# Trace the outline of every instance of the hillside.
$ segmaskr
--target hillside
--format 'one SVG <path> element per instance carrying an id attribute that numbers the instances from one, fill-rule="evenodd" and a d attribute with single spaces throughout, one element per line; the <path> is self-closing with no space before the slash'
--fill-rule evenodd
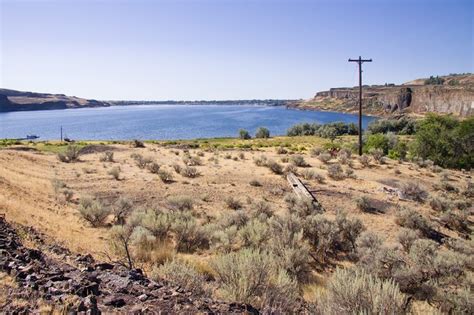
<path id="1" fill-rule="evenodd" d="M 462 117 L 467 117 L 474 113 L 472 105 L 474 101 L 474 74 L 465 74 L 461 75 L 452 75 L 440 77 L 437 82 L 435 77 L 429 83 L 427 79 L 418 79 L 399 85 L 392 84 L 363 86 L 363 109 L 365 114 L 380 116 L 403 113 L 422 114 L 429 112 L 452 114 Z M 320 91 L 311 99 L 290 105 L 290 107 L 311 110 L 321 110 L 347 112 L 358 112 L 359 87 L 344 87 L 342 88 L 333 88 L 328 91 Z"/>
<path id="2" fill-rule="evenodd" d="M 87 99 L 71 96 L 67 96 L 63 94 L 52 94 L 42 93 L 26 92 L 7 89 L 0 89 L 0 112 L 23 111 L 58 109 L 77 108 L 92 107 L 99 107 L 110 106 L 111 104 L 107 102 Z"/>

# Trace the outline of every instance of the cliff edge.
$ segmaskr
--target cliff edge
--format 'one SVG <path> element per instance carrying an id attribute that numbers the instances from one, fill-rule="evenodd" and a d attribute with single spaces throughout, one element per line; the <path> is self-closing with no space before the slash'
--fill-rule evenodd
<path id="1" fill-rule="evenodd" d="M 422 114 L 430 112 L 452 114 L 461 117 L 466 117 L 474 114 L 474 74 L 463 74 L 438 77 L 432 77 L 428 79 L 419 79 L 399 85 L 392 84 L 363 86 L 363 110 L 365 114 L 377 116 L 386 116 L 403 113 Z M 328 91 L 319 92 L 311 99 L 292 104 L 288 107 L 312 110 L 320 110 L 346 112 L 358 112 L 359 90 L 357 86 L 349 88 L 333 88 Z"/>

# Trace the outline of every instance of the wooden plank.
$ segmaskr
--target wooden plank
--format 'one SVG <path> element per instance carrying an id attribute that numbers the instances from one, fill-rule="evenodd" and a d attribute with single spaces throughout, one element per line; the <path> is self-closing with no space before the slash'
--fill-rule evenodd
<path id="1" fill-rule="evenodd" d="M 321 205 L 317 199 L 306 186 L 295 174 L 291 173 L 287 174 L 287 179 L 290 185 L 293 189 L 297 196 L 301 198 L 307 198 L 311 200 L 312 202 L 317 204 L 322 209 Z"/>

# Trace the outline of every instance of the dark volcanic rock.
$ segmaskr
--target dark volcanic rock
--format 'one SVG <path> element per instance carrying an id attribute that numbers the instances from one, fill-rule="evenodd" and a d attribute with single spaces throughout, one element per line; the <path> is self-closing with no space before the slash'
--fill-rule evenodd
<path id="1" fill-rule="evenodd" d="M 181 289 L 153 281 L 145 277 L 140 269 L 128 270 L 121 265 L 106 263 L 96 263 L 90 255 L 74 255 L 61 246 L 43 246 L 56 254 L 65 258 L 60 261 L 52 258 L 44 252 L 22 246 L 21 242 L 12 226 L 7 223 L 4 218 L 0 217 L 0 270 L 14 277 L 19 287 L 9 290 L 9 299 L 22 298 L 28 305 L 8 304 L 0 306 L 0 313 L 30 313 L 38 310 L 40 301 L 61 307 L 64 312 L 70 313 L 83 312 L 87 314 L 95 314 L 116 312 L 131 313 L 185 313 L 189 314 L 202 313 L 235 313 L 258 314 L 258 310 L 248 305 L 233 303 L 226 303 L 200 297 Z M 42 244 L 41 235 L 32 229 L 28 231 Z M 65 263 L 65 261 L 75 262 L 80 268 Z"/>

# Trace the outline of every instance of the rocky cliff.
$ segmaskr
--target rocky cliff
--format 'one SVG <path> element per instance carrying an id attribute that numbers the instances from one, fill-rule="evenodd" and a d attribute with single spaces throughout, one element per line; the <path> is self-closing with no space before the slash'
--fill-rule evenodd
<path id="1" fill-rule="evenodd" d="M 61 94 L 53 94 L 41 93 L 27 92 L 5 89 L 0 89 L 0 112 L 21 111 L 59 109 L 93 107 L 99 107 L 110 106 L 111 104 L 107 102 L 87 99 L 80 98 L 73 96 L 68 96 Z"/>
<path id="2" fill-rule="evenodd" d="M 462 117 L 466 117 L 474 114 L 474 75 L 470 74 L 445 76 L 438 78 L 437 84 L 432 84 L 430 79 L 419 79 L 400 85 L 363 86 L 363 110 L 365 114 L 380 116 L 386 116 L 392 114 L 407 113 L 422 114 L 433 112 L 451 114 Z M 351 112 L 358 112 L 359 90 L 357 86 L 352 88 L 333 88 L 328 91 L 318 92 L 312 99 L 296 103 L 290 107 L 312 110 L 321 110 Z"/>

